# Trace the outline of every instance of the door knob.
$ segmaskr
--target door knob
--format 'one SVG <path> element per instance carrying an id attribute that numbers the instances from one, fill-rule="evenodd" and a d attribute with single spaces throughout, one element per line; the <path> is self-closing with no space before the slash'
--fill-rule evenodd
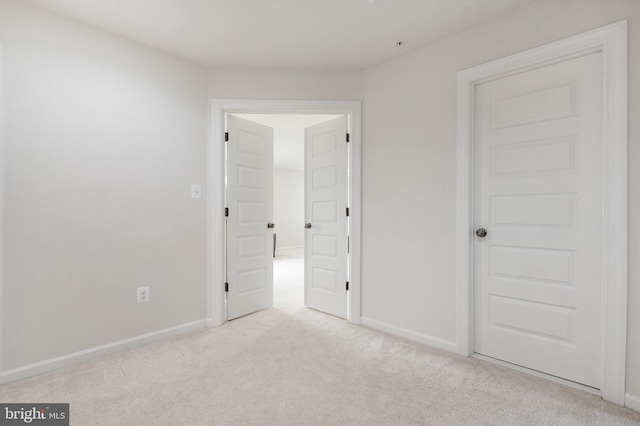
<path id="1" fill-rule="evenodd" d="M 272 229 L 276 226 L 272 223 L 268 223 L 267 226 L 267 228 Z"/>
<path id="2" fill-rule="evenodd" d="M 482 238 L 486 236 L 487 234 L 487 230 L 483 228 L 478 228 L 475 233 L 477 236 Z"/>
<path id="3" fill-rule="evenodd" d="M 310 229 L 312 227 L 311 223 L 306 223 L 305 226 L 306 229 Z"/>

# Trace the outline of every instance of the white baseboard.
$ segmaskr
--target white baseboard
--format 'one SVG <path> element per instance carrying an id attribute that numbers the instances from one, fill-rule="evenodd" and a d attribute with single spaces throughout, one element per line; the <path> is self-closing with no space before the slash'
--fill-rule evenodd
<path id="1" fill-rule="evenodd" d="M 628 409 L 629 408 L 638 412 L 640 412 L 640 397 L 636 396 L 632 396 L 631 394 L 626 394 L 625 397 L 625 405 Z"/>
<path id="2" fill-rule="evenodd" d="M 423 334 L 407 329 L 369 318 L 361 317 L 360 321 L 362 325 L 378 330 L 414 341 L 446 351 L 455 353 L 457 348 L 455 343 L 438 338 Z"/>
<path id="3" fill-rule="evenodd" d="M 293 246 L 281 247 L 277 247 L 277 250 L 285 250 L 300 249 L 304 249 L 304 245 L 299 245 L 297 246 Z"/>
<path id="4" fill-rule="evenodd" d="M 0 384 L 4 384 L 34 376 L 72 365 L 84 361 L 96 358 L 119 351 L 129 349 L 160 340 L 176 335 L 207 327 L 207 320 L 205 319 L 153 332 L 96 347 L 66 355 L 31 364 L 2 372 L 0 375 Z"/>

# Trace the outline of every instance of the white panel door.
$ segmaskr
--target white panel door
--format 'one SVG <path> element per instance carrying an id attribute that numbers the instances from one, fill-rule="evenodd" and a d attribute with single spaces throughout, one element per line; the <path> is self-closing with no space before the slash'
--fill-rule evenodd
<path id="1" fill-rule="evenodd" d="M 343 318 L 347 317 L 348 246 L 348 219 L 346 214 L 347 202 L 347 124 L 346 115 L 308 128 L 305 132 L 305 214 L 306 218 L 305 251 L 305 306 Z"/>
<path id="2" fill-rule="evenodd" d="M 474 152 L 474 217 L 476 228 L 486 228 L 487 236 L 474 236 L 474 351 L 480 354 L 596 388 L 601 387 L 602 217 L 602 58 L 599 52 L 478 85 L 475 93 Z"/>
<path id="3" fill-rule="evenodd" d="M 268 127 L 230 115 L 228 119 L 227 168 L 227 196 L 228 200 L 227 235 L 227 316 L 229 320 L 269 307 L 273 305 L 273 231 L 271 225 L 273 218 L 273 130 Z"/>

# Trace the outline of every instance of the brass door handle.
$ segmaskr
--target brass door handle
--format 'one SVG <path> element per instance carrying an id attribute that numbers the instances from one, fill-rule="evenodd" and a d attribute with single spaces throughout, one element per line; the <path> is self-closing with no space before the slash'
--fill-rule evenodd
<path id="1" fill-rule="evenodd" d="M 310 229 L 312 227 L 311 223 L 306 223 L 305 226 L 306 229 Z"/>
<path id="2" fill-rule="evenodd" d="M 476 230 L 475 233 L 478 237 L 484 238 L 487 234 L 487 230 L 483 228 L 480 228 Z"/>
<path id="3" fill-rule="evenodd" d="M 272 223 L 268 223 L 267 226 L 267 228 L 272 229 L 276 226 Z"/>

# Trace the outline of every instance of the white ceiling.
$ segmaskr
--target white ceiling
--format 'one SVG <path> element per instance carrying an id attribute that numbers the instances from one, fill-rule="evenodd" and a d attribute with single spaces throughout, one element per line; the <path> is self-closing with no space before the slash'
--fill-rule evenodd
<path id="1" fill-rule="evenodd" d="M 214 67 L 317 69 L 365 69 L 524 5 L 536 0 L 18 0 L 25 3 L 32 3 L 133 40 L 199 63 Z M 405 41 L 401 47 L 395 44 L 400 40 Z"/>
<path id="2" fill-rule="evenodd" d="M 338 117 L 337 115 L 304 115 L 282 114 L 233 114 L 239 117 L 247 119 L 270 127 L 274 129 L 274 167 L 303 171 L 304 169 L 304 140 L 305 128 Z"/>

